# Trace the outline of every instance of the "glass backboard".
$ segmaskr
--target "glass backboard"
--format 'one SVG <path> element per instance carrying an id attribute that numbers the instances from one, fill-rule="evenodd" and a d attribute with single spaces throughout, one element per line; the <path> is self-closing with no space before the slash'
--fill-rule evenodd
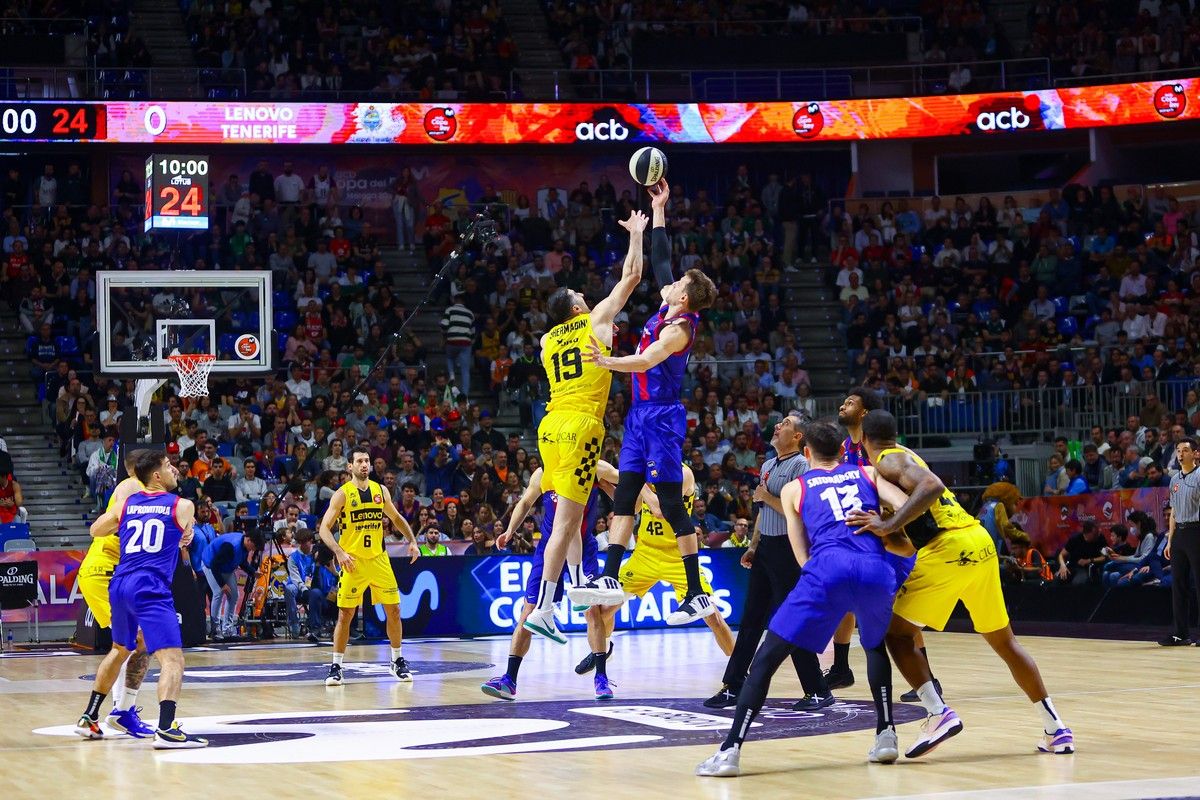
<path id="1" fill-rule="evenodd" d="M 272 277 L 270 271 L 239 271 L 141 270 L 133 271 L 102 271 L 97 274 L 97 327 L 99 343 L 99 373 L 109 376 L 146 377 L 175 374 L 168 356 L 174 354 L 209 354 L 217 356 L 211 372 L 252 374 L 268 372 L 273 362 Z"/>

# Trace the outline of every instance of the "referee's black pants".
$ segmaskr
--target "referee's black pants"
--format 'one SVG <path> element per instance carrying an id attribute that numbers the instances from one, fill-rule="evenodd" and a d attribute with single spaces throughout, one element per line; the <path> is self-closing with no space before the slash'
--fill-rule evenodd
<path id="1" fill-rule="evenodd" d="M 1188 638 L 1190 624 L 1189 595 L 1196 597 L 1197 607 L 1200 608 L 1200 523 L 1178 523 L 1171 544 L 1172 593 L 1175 634 L 1181 638 Z"/>
<path id="2" fill-rule="evenodd" d="M 798 581 L 802 573 L 786 536 L 760 537 L 749 578 L 745 605 L 733 652 L 730 657 L 722 681 L 736 694 L 745 682 L 751 662 L 772 616 Z M 815 660 L 816 655 L 797 649 L 790 655 L 802 684 L 812 681 L 805 681 L 804 660 Z M 804 685 L 804 692 L 822 692 L 823 687 Z M 814 674 L 821 676 L 818 666 Z"/>

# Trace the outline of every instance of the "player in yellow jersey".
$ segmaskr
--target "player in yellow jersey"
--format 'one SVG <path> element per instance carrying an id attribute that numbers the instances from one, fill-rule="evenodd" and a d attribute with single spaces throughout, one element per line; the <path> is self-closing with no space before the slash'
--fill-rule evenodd
<path id="1" fill-rule="evenodd" d="M 353 616 L 363 600 L 364 589 L 371 587 L 373 601 L 384 606 L 390 650 L 391 673 L 400 681 L 410 682 L 413 675 L 401 654 L 402 626 L 399 607 L 400 597 L 397 581 L 384 545 L 384 517 L 391 521 L 397 535 L 408 539 L 411 564 L 419 556 L 418 545 L 410 526 L 397 510 L 388 492 L 369 478 L 371 467 L 370 450 L 359 445 L 350 452 L 351 479 L 335 491 L 319 527 L 319 536 L 332 552 L 341 568 L 337 597 L 338 615 L 333 638 L 333 658 L 325 686 L 339 686 L 343 683 L 342 666 Z M 332 530 L 340 518 L 340 538 L 335 540 Z"/>
<path id="2" fill-rule="evenodd" d="M 628 219 L 618 223 L 629 232 L 629 246 L 620 277 L 609 296 L 590 309 L 581 293 L 563 287 L 553 293 L 546 304 L 552 327 L 541 339 L 541 358 L 550 386 L 550 401 L 538 431 L 539 454 L 543 465 L 542 491 L 555 491 L 559 499 L 551 541 L 545 552 L 544 569 L 535 607 L 523 624 L 525 628 L 563 645 L 567 642 L 554 620 L 554 600 L 564 564 L 569 563 L 573 585 L 581 585 L 582 542 L 578 533 L 589 494 L 595 482 L 596 466 L 605 432 L 603 421 L 611 388 L 611 372 L 584 360 L 584 352 L 593 341 L 610 353 L 614 329 L 613 320 L 641 281 L 643 258 L 643 234 L 650 219 L 636 210 Z"/>
<path id="3" fill-rule="evenodd" d="M 640 513 L 636 531 L 637 545 L 632 554 L 621 566 L 620 579 L 623 589 L 629 597 L 641 597 L 660 581 L 670 584 L 674 590 L 677 600 L 682 601 L 686 594 L 687 580 L 681 555 L 670 524 L 663 516 L 654 488 L 648 483 L 642 488 Z M 713 613 L 703 618 L 712 631 L 719 647 L 726 657 L 732 653 L 734 646 L 734 635 L 720 613 Z M 696 479 L 690 468 L 683 465 L 683 494 L 687 514 L 692 514 Z M 605 653 L 609 650 L 606 640 L 610 637 L 615 624 L 615 615 L 622 606 L 599 606 L 603 611 L 605 640 L 597 652 Z M 701 581 L 704 593 L 712 596 L 712 587 L 702 574 Z"/>
<path id="4" fill-rule="evenodd" d="M 94 538 L 79 568 L 78 585 L 97 627 L 111 628 L 111 604 L 109 596 L 109 585 L 120 558 L 120 541 L 118 536 L 105 536 L 100 538 Z M 137 738 L 152 738 L 155 729 L 140 720 L 136 703 L 139 690 L 147 671 L 150 657 L 139 632 L 136 648 L 122 664 L 113 692 L 113 708 L 104 722 L 108 727 Z M 145 488 L 133 473 L 133 466 L 139 451 L 127 451 L 124 463 L 128 477 L 116 486 L 106 506 L 105 515 L 122 506 L 130 495 Z M 99 738 L 104 734 L 97 723 L 77 727 L 77 733 L 86 738 Z M 115 660 L 121 653 L 114 647 L 106 658 Z"/>
<path id="5" fill-rule="evenodd" d="M 847 515 L 847 523 L 883 538 L 904 529 L 919 551 L 915 566 L 896 597 L 886 644 L 897 666 L 916 691 L 929 716 L 916 743 L 905 753 L 910 758 L 922 755 L 963 729 L 957 714 L 944 703 L 931 678 L 928 666 L 917 645 L 916 635 L 924 625 L 942 631 L 958 601 L 962 600 L 976 629 L 1008 667 L 1015 681 L 1033 704 L 1042 721 L 1044 734 L 1037 746 L 1041 752 L 1068 754 L 1074 752 L 1073 734 L 1059 716 L 1047 692 L 1036 663 L 1014 638 L 1001 589 L 995 545 L 986 530 L 960 506 L 954 495 L 916 453 L 897 444 L 896 418 L 884 410 L 871 410 L 863 419 L 862 428 L 868 455 L 878 473 L 908 494 L 909 498 L 886 522 L 879 514 L 855 511 Z"/>

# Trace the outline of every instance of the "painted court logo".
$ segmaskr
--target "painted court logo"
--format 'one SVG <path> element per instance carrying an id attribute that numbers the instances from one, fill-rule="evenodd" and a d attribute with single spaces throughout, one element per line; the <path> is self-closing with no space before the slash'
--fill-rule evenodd
<path id="1" fill-rule="evenodd" d="M 216 716 L 181 720 L 187 731 L 209 738 L 210 748 L 170 752 L 159 757 L 167 761 L 197 764 L 275 764 L 393 760 L 477 756 L 571 750 L 605 750 L 718 744 L 732 723 L 732 711 L 708 713 L 696 698 L 676 699 L 628 699 L 615 704 L 557 701 L 480 704 L 385 710 Z M 754 739 L 779 739 L 874 729 L 874 709 L 870 702 L 840 702 L 817 712 L 791 711 L 789 700 L 769 702 L 754 724 Z M 921 718 L 920 708 L 901 705 L 894 709 L 897 724 Z M 36 730 L 38 734 L 73 736 L 71 725 Z"/>

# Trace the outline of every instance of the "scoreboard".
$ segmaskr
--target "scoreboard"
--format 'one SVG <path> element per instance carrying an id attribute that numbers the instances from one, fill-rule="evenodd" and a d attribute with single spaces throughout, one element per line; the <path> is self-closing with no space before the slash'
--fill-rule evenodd
<path id="1" fill-rule="evenodd" d="M 206 230 L 209 226 L 209 158 L 205 156 L 172 155 L 151 155 L 145 162 L 145 202 L 144 231 L 161 230 Z"/>

